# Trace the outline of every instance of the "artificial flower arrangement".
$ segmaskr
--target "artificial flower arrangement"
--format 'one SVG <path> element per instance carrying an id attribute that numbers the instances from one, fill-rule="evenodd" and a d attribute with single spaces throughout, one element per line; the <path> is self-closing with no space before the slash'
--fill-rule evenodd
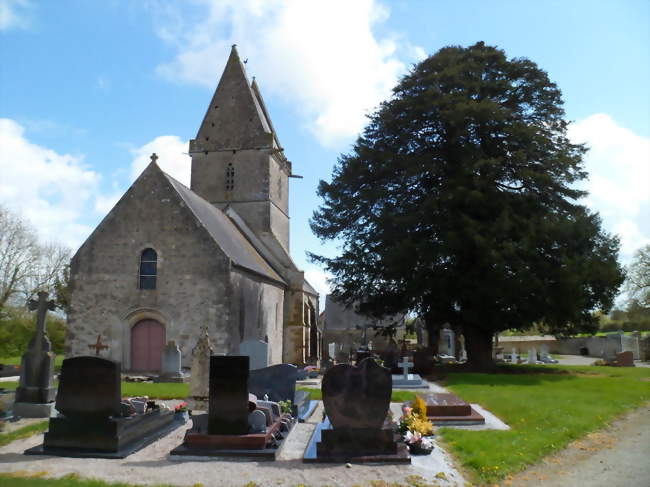
<path id="1" fill-rule="evenodd" d="M 291 400 L 287 400 L 285 401 L 278 401 L 278 403 L 280 407 L 283 414 L 291 414 L 292 410 L 292 402 Z"/>
<path id="2" fill-rule="evenodd" d="M 183 412 L 187 412 L 188 410 L 188 403 L 186 402 L 182 402 L 175 407 L 175 412 L 178 413 Z"/>
<path id="3" fill-rule="evenodd" d="M 429 454 L 433 449 L 433 442 L 426 436 L 433 436 L 433 424 L 428 419 L 426 413 L 426 403 L 421 397 L 416 396 L 412 407 L 404 405 L 402 409 L 403 413 L 399 423 L 399 428 L 404 440 L 412 454 Z"/>

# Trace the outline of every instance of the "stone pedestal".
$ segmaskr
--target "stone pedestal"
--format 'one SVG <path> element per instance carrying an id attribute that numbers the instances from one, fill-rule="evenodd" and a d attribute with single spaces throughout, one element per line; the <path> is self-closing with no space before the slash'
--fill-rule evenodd
<path id="1" fill-rule="evenodd" d="M 399 441 L 399 435 L 393 428 L 353 428 L 333 429 L 331 422 L 327 419 L 317 425 L 303 456 L 303 462 L 308 463 L 345 463 L 349 462 L 360 463 L 405 464 L 412 462 L 406 445 Z"/>
<path id="2" fill-rule="evenodd" d="M 28 418 L 48 418 L 56 416 L 56 411 L 53 402 L 43 403 L 15 402 L 13 406 L 13 415 L 17 417 Z"/>

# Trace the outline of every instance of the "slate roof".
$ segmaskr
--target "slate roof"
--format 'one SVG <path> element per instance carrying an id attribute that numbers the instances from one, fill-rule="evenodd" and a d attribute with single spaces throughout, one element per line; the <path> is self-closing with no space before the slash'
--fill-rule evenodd
<path id="1" fill-rule="evenodd" d="M 161 171 L 189 208 L 219 246 L 232 261 L 234 265 L 247 269 L 270 279 L 286 285 L 285 281 L 279 276 L 256 250 L 227 216 L 220 210 L 199 196 L 184 185 L 169 175 Z"/>

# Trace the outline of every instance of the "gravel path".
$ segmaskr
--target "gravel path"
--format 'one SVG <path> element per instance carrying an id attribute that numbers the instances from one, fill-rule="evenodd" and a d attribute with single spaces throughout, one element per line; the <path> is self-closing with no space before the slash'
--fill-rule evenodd
<path id="1" fill-rule="evenodd" d="M 278 460 L 274 462 L 234 461 L 227 459 L 212 459 L 204 461 L 169 460 L 169 451 L 180 444 L 187 426 L 178 429 L 153 444 L 122 460 L 98 459 L 81 459 L 23 455 L 23 450 L 42 443 L 42 435 L 36 435 L 26 439 L 15 441 L 0 449 L 0 472 L 44 472 L 45 477 L 58 477 L 71 473 L 76 473 L 83 477 L 91 477 L 116 482 L 129 482 L 141 484 L 169 484 L 181 486 L 189 486 L 198 483 L 211 487 L 226 486 L 242 487 L 250 481 L 261 487 L 291 487 L 301 484 L 316 486 L 348 487 L 356 484 L 367 485 L 372 481 L 381 480 L 406 484 L 409 476 L 418 475 L 429 483 L 437 483 L 440 487 L 463 486 L 465 481 L 454 467 L 451 458 L 437 446 L 433 454 L 425 457 L 415 457 L 412 465 L 353 465 L 349 467 L 339 464 L 302 464 L 302 457 L 305 446 L 322 414 L 322 402 L 309 421 L 295 426 Z"/>
<path id="2" fill-rule="evenodd" d="M 506 481 L 501 485 L 515 487 L 564 487 L 573 486 L 596 487 L 650 487 L 650 403 L 643 408 L 636 410 L 615 422 L 609 428 L 591 434 L 584 438 L 573 443 L 566 449 L 545 459 L 540 463 Z"/>

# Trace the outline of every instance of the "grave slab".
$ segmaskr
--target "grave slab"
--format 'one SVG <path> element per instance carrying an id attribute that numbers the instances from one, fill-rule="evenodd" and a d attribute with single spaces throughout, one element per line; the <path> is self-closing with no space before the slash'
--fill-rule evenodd
<path id="1" fill-rule="evenodd" d="M 449 393 L 433 393 L 428 394 L 423 397 L 427 406 L 427 418 L 435 425 L 480 425 L 485 423 L 485 418 L 469 404 L 456 395 Z M 408 405 L 413 405 L 409 401 Z"/>
<path id="2" fill-rule="evenodd" d="M 184 423 L 177 418 L 173 411 L 159 408 L 133 415 L 121 416 L 120 374 L 121 363 L 100 357 L 81 356 L 63 360 L 56 403 L 56 408 L 61 414 L 57 417 L 50 418 L 48 430 L 45 434 L 43 444 L 25 451 L 29 455 L 48 455 L 103 458 L 123 458 L 161 437 Z"/>
<path id="3" fill-rule="evenodd" d="M 244 458 L 254 458 L 262 460 L 275 460 L 282 445 L 289 434 L 295 422 L 289 414 L 281 415 L 273 421 L 271 410 L 257 409 L 256 398 L 248 393 L 249 379 L 249 356 L 210 356 L 208 414 L 192 415 L 193 427 L 186 433 L 183 443 L 170 452 L 170 458 L 187 457 L 210 457 L 233 456 Z M 261 413 L 252 416 L 255 432 L 251 432 L 251 424 L 249 420 L 249 413 Z"/>

